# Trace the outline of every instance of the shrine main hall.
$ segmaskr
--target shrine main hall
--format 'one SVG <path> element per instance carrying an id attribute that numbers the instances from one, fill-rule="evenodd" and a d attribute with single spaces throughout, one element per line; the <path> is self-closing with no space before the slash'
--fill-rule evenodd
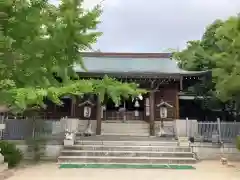
<path id="1" fill-rule="evenodd" d="M 124 82 L 134 82 L 138 84 L 140 88 L 146 89 L 149 93 L 141 95 L 134 99 L 124 99 L 118 104 L 114 104 L 110 99 L 101 104 L 95 96 L 87 96 L 87 98 L 78 99 L 74 102 L 68 97 L 63 98 L 64 105 L 60 107 L 50 103 L 44 113 L 45 113 L 46 118 L 52 119 L 64 117 L 77 118 L 84 122 L 90 121 L 95 122 L 95 128 L 92 130 L 98 135 L 103 134 L 102 129 L 102 123 L 109 123 L 109 126 L 114 123 L 130 123 L 142 122 L 148 124 L 150 135 L 155 135 L 155 124 L 161 121 L 162 117 L 166 122 L 172 122 L 180 118 L 180 114 L 181 104 L 179 103 L 181 99 L 189 99 L 186 94 L 188 88 L 196 83 L 205 79 L 209 76 L 209 72 L 187 71 L 179 68 L 177 62 L 171 58 L 171 53 L 115 53 L 93 52 L 82 53 L 84 64 L 87 70 L 87 72 L 79 66 L 75 66 L 74 70 L 78 73 L 79 77 L 83 79 L 96 78 L 101 78 L 105 75 L 112 77 Z"/>

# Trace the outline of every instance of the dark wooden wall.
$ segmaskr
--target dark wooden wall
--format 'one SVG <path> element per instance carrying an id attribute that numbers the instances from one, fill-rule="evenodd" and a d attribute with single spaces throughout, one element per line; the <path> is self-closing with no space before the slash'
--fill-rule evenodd
<path id="1" fill-rule="evenodd" d="M 174 107 L 172 108 L 168 108 L 168 116 L 167 120 L 171 120 L 179 118 L 178 117 L 179 112 L 178 101 L 179 83 L 174 83 L 170 84 L 167 84 L 160 86 L 160 90 L 155 92 L 155 120 L 160 120 L 160 111 L 158 107 L 157 106 L 161 101 L 162 100 L 172 105 Z M 55 107 L 54 105 L 50 104 L 46 110 L 44 110 L 45 116 L 47 115 L 47 118 L 57 118 L 57 119 L 65 116 L 70 117 L 83 119 L 87 119 L 84 116 L 84 106 L 79 106 L 83 101 L 77 98 L 75 104 L 71 105 L 70 106 L 68 102 L 68 107 L 62 108 L 64 107 Z M 91 119 L 94 120 L 96 119 L 96 102 L 92 102 L 95 104 L 92 108 L 91 115 Z M 147 121 L 149 120 L 149 116 L 147 117 L 145 112 L 141 115 L 143 119 Z M 149 94 L 146 94 L 145 97 L 149 97 Z M 108 114 L 104 114 L 104 116 L 108 116 Z"/>

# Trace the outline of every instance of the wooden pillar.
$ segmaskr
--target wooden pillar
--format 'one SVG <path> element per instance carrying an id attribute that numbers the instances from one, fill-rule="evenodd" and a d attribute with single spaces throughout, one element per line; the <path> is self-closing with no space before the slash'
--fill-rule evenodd
<path id="1" fill-rule="evenodd" d="M 150 129 L 150 136 L 155 136 L 155 93 L 152 89 L 150 92 L 149 102 L 150 100 L 150 119 L 149 123 Z"/>
<path id="2" fill-rule="evenodd" d="M 183 89 L 183 78 L 181 75 L 180 79 L 180 83 L 179 90 L 178 89 L 177 87 L 176 100 L 176 117 L 174 118 L 179 119 L 179 98 L 178 93 L 180 90 L 180 93 Z"/>
<path id="3" fill-rule="evenodd" d="M 180 80 L 180 88 L 179 86 L 181 92 L 183 89 L 183 77 L 181 75 Z"/>
<path id="4" fill-rule="evenodd" d="M 71 118 L 75 118 L 75 112 L 76 104 L 76 100 L 72 98 L 71 101 L 71 115 L 70 113 Z"/>
<path id="5" fill-rule="evenodd" d="M 50 113 L 47 109 L 47 118 L 52 118 L 56 118 L 57 113 L 58 115 L 57 110 L 57 105 L 55 104 L 53 104 L 53 111 L 50 110 Z M 49 116 L 50 114 L 50 117 Z M 61 118 L 61 117 L 60 116 L 60 118 Z"/>
<path id="6" fill-rule="evenodd" d="M 176 109 L 175 112 L 176 110 L 175 115 L 175 119 L 179 119 L 179 99 L 178 92 L 177 90 L 176 97 L 176 107 L 175 105 Z"/>
<path id="7" fill-rule="evenodd" d="M 101 102 L 99 97 L 97 97 L 96 110 L 96 121 L 97 121 L 96 125 L 97 123 L 96 128 L 96 135 L 101 135 L 101 127 L 102 123 L 101 120 L 102 122 L 101 115 Z"/>

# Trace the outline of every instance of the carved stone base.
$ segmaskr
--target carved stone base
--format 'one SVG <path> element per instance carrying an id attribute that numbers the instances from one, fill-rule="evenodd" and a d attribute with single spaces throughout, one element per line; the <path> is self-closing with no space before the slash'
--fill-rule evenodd
<path id="1" fill-rule="evenodd" d="M 84 133 L 85 136 L 91 136 L 93 133 L 92 128 L 92 124 L 90 122 L 87 128 Z"/>
<path id="2" fill-rule="evenodd" d="M 178 144 L 179 146 L 188 147 L 190 146 L 190 143 L 188 137 L 178 137 Z"/>
<path id="3" fill-rule="evenodd" d="M 64 146 L 73 146 L 74 144 L 74 140 L 72 140 L 64 139 Z"/>
<path id="4" fill-rule="evenodd" d="M 164 128 L 160 127 L 159 129 L 159 133 L 158 131 L 157 136 L 161 137 L 166 136 L 166 131 L 165 133 Z"/>

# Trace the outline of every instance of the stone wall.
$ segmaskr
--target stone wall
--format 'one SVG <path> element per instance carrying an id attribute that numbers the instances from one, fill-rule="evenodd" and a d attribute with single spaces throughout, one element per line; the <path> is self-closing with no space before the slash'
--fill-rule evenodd
<path id="1" fill-rule="evenodd" d="M 225 157 L 233 161 L 240 161 L 240 152 L 237 150 L 235 145 L 233 144 L 224 144 L 222 148 L 218 145 L 210 143 L 194 143 L 193 148 L 193 152 L 196 153 L 198 159 L 201 160 L 220 160 L 221 157 Z"/>
<path id="2" fill-rule="evenodd" d="M 234 144 L 225 144 L 224 147 L 220 147 L 217 145 L 216 145 L 209 143 L 195 143 L 193 147 L 193 150 L 196 154 L 198 159 L 201 160 L 220 160 L 221 157 L 226 157 L 230 160 L 235 161 L 240 161 L 240 153 L 236 148 Z M 43 159 L 52 160 L 56 161 L 59 155 L 62 148 L 62 145 L 58 144 L 53 144 L 55 145 L 49 144 L 46 147 L 45 155 Z M 18 144 L 17 146 L 25 155 L 25 159 L 29 158 L 27 151 L 27 146 L 23 144 Z"/>
<path id="3" fill-rule="evenodd" d="M 51 160 L 55 160 L 53 161 L 57 160 L 58 157 L 62 148 L 62 145 L 46 145 L 46 147 L 44 155 L 42 159 Z M 30 156 L 28 152 L 27 151 L 27 146 L 25 145 L 17 145 L 17 149 L 18 148 L 23 152 L 25 160 L 26 159 L 30 159 Z"/>

